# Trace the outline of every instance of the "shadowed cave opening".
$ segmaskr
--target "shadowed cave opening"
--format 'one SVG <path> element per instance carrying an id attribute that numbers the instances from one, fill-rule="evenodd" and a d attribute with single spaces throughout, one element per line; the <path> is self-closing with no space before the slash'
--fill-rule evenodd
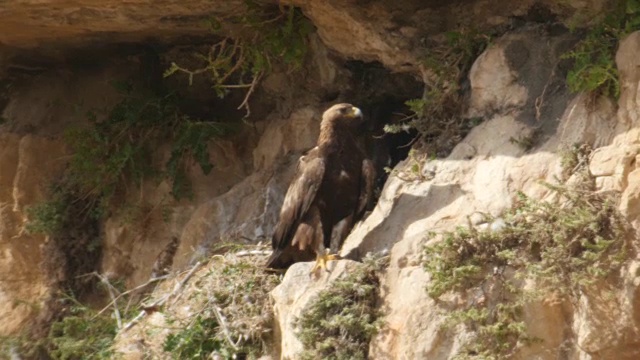
<path id="1" fill-rule="evenodd" d="M 424 84 L 412 75 L 408 74 L 391 72 L 378 62 L 366 62 L 353 60 L 346 62 L 344 66 L 351 74 L 351 88 L 342 97 L 362 108 L 364 115 L 367 120 L 365 147 L 374 164 L 376 171 L 375 203 L 389 175 L 388 170 L 393 168 L 401 161 L 406 159 L 415 141 L 419 135 L 415 129 L 410 129 L 397 133 L 389 133 L 384 130 L 385 125 L 402 122 L 412 114 L 405 102 L 410 100 L 423 97 Z M 371 210 L 375 204 L 371 204 Z"/>

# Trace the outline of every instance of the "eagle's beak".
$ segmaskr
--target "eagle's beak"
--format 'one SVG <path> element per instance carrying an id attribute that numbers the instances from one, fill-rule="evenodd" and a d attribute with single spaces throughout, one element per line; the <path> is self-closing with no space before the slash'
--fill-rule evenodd
<path id="1" fill-rule="evenodd" d="M 363 116 L 362 112 L 359 108 L 355 107 L 352 107 L 351 110 L 351 114 L 350 114 L 352 118 L 360 118 Z"/>

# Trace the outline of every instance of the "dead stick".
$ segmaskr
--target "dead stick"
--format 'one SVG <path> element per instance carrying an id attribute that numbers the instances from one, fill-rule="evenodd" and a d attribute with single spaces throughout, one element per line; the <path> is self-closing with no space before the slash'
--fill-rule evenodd
<path id="1" fill-rule="evenodd" d="M 92 320 L 99 316 L 100 315 L 115 303 L 115 301 L 124 296 L 145 287 L 154 282 L 156 282 L 167 278 L 169 277 L 165 275 L 160 277 L 153 278 L 149 280 L 145 283 L 134 288 L 124 292 L 120 294 L 96 314 L 92 319 Z"/>
<path id="2" fill-rule="evenodd" d="M 229 344 L 237 351 L 238 349 L 237 344 L 233 342 L 233 341 L 229 332 L 228 328 L 224 319 L 220 313 L 217 306 L 213 304 L 212 308 L 217 319 Z"/>
<path id="3" fill-rule="evenodd" d="M 154 308 L 162 306 L 168 299 L 170 297 L 179 291 L 186 283 L 195 272 L 202 264 L 199 260 L 190 270 L 180 282 L 175 286 L 173 291 L 169 294 L 144 307 L 147 308 Z M 129 329 L 142 318 L 148 313 L 143 309 L 137 316 L 124 326 L 123 331 L 125 331 Z"/>
<path id="4" fill-rule="evenodd" d="M 107 278 L 97 273 L 95 273 L 95 274 L 105 285 L 112 300 L 114 311 L 115 316 L 116 318 L 118 329 L 122 329 L 122 320 L 118 309 L 116 297 L 113 291 L 113 287 L 109 282 Z"/>

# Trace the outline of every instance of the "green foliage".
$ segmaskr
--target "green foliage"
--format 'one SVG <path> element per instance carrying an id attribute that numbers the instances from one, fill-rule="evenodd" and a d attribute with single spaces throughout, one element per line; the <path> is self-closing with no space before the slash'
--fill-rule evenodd
<path id="1" fill-rule="evenodd" d="M 271 61 L 279 61 L 294 68 L 299 68 L 302 64 L 307 51 L 307 36 L 312 33 L 314 29 L 310 21 L 305 18 L 300 10 L 292 6 L 286 7 L 266 7 L 258 1 L 252 0 L 245 0 L 247 9 L 238 20 L 243 27 L 250 29 L 254 38 L 247 42 L 249 54 L 248 60 L 252 73 L 257 74 L 264 71 L 270 71 Z"/>
<path id="2" fill-rule="evenodd" d="M 603 15 L 596 15 L 601 19 L 594 24 L 587 24 L 588 29 L 585 37 L 578 43 L 572 51 L 565 54 L 564 58 L 574 59 L 574 65 L 567 75 L 567 83 L 572 92 L 584 91 L 618 98 L 620 94 L 620 86 L 618 78 L 618 72 L 615 62 L 615 54 L 620 39 L 634 31 L 640 29 L 640 0 L 618 0 L 607 6 L 608 12 Z"/>
<path id="3" fill-rule="evenodd" d="M 424 249 L 424 268 L 432 275 L 427 290 L 430 296 L 437 299 L 450 292 L 481 292 L 485 295 L 460 310 L 448 315 L 450 325 L 463 324 L 476 331 L 477 338 L 460 358 L 503 358 L 512 355 L 517 346 L 531 341 L 520 316 L 523 306 L 529 301 L 551 294 L 561 297 L 575 296 L 583 289 L 615 273 L 621 267 L 625 252 L 625 238 L 628 228 L 613 199 L 605 194 L 568 189 L 564 187 L 548 185 L 563 202 L 557 203 L 535 201 L 520 193 L 517 203 L 499 219 L 490 219 L 492 229 L 480 230 L 473 227 L 459 228 L 455 231 L 442 234 L 442 240 Z M 522 279 L 532 279 L 538 284 L 536 292 L 522 290 Z M 493 299 L 498 299 L 496 303 L 485 297 L 487 290 Z"/>
<path id="4" fill-rule="evenodd" d="M 561 151 L 561 163 L 563 179 L 565 180 L 575 173 L 582 169 L 586 169 L 588 167 L 589 157 L 592 151 L 590 144 L 581 144 L 577 143 Z"/>
<path id="5" fill-rule="evenodd" d="M 93 289 L 95 281 L 92 277 L 81 276 L 96 270 L 101 256 L 101 244 L 99 231 L 98 218 L 100 214 L 96 213 L 95 201 L 79 198 L 77 191 L 62 184 L 57 184 L 51 187 L 49 200 L 27 208 L 28 221 L 25 226 L 25 230 L 32 234 L 44 234 L 50 237 L 44 246 L 43 252 L 50 255 L 45 257 L 40 265 L 46 273 L 52 272 L 58 274 L 52 286 L 57 286 L 80 296 Z"/>
<path id="6" fill-rule="evenodd" d="M 49 200 L 27 207 L 26 212 L 29 220 L 24 229 L 31 234 L 42 234 L 52 236 L 58 234 L 69 219 L 69 210 L 68 210 L 70 198 L 64 192 L 57 190 L 51 191 L 51 196 Z"/>
<path id="7" fill-rule="evenodd" d="M 60 318 L 53 322 L 44 338 L 35 339 L 25 333 L 21 336 L 0 339 L 0 349 L 2 354 L 15 354 L 16 358 L 44 358 L 57 360 L 114 359 L 111 347 L 117 331 L 117 324 L 108 312 L 101 314 L 81 304 L 71 297 L 65 297 L 56 300 L 67 304 L 64 313 L 64 317 L 59 313 L 55 315 Z"/>
<path id="8" fill-rule="evenodd" d="M 423 163 L 427 162 L 426 156 L 422 155 L 419 155 L 415 149 L 411 149 L 408 154 L 407 161 L 410 166 L 405 170 L 393 169 L 386 167 L 383 169 L 389 174 L 397 177 L 404 181 L 410 182 L 417 181 L 424 181 L 428 180 L 432 178 L 431 174 L 425 174 L 425 171 L 423 167 Z"/>
<path id="9" fill-rule="evenodd" d="M 104 290 L 114 295 L 119 301 L 115 301 L 101 311 L 97 311 L 82 303 L 72 296 L 64 296 L 56 301 L 66 304 L 61 313 L 56 314 L 58 319 L 51 324 L 47 337 L 40 341 L 50 357 L 57 360 L 104 359 L 115 359 L 112 347 L 115 338 L 124 321 L 133 317 L 138 308 L 126 303 L 132 300 L 132 296 L 123 293 L 124 287 L 122 283 L 111 284 L 104 278 L 101 284 L 109 288 Z M 127 304 L 127 306 L 117 307 L 121 304 Z"/>
<path id="10" fill-rule="evenodd" d="M 383 259 L 367 258 L 363 265 L 359 266 L 342 278 L 335 281 L 329 289 L 321 291 L 317 296 L 303 311 L 296 324 L 300 329 L 298 336 L 305 349 L 301 355 L 301 359 L 367 359 L 370 340 L 380 327 L 380 314 L 376 307 L 376 300 L 379 287 L 378 273 L 384 264 Z"/>
<path id="11" fill-rule="evenodd" d="M 117 328 L 115 320 L 110 318 L 109 313 L 98 316 L 95 316 L 95 312 L 84 306 L 77 304 L 71 308 L 71 314 L 52 324 L 48 339 L 51 348 L 50 355 L 53 359 L 65 360 L 86 359 L 112 359 L 113 354 L 110 348 L 117 332 Z"/>
<path id="12" fill-rule="evenodd" d="M 69 168 L 67 179 L 71 186 L 76 186 L 84 196 L 92 196 L 107 204 L 117 192 L 124 189 L 128 183 L 140 184 L 146 179 L 161 176 L 172 182 L 172 193 L 177 199 L 192 196 L 190 185 L 186 177 L 185 170 L 191 158 L 198 163 L 205 174 L 211 171 L 213 166 L 209 160 L 207 147 L 210 140 L 225 135 L 229 129 L 220 123 L 196 121 L 182 114 L 176 106 L 174 96 L 154 97 L 143 96 L 135 94 L 131 86 L 127 84 L 122 91 L 122 100 L 111 109 L 105 117 L 100 117 L 94 113 L 89 113 L 90 128 L 77 128 L 67 131 L 65 138 L 73 153 Z M 163 143 L 171 143 L 171 157 L 163 167 L 154 166 L 154 151 Z"/>
<path id="13" fill-rule="evenodd" d="M 428 82 L 428 87 L 423 99 L 424 103 L 421 107 L 429 113 L 422 112 L 423 116 L 427 116 L 431 120 L 450 117 L 458 114 L 460 102 L 459 94 L 460 82 L 467 73 L 476 57 L 485 49 L 490 40 L 489 36 L 470 29 L 460 29 L 462 30 L 447 33 L 445 43 L 431 48 L 423 63 L 426 68 L 432 75 Z"/>
<path id="14" fill-rule="evenodd" d="M 26 358 L 28 359 L 37 358 L 37 354 L 41 347 L 41 341 L 37 341 L 25 335 L 21 335 L 17 336 L 0 336 L 0 359 L 17 359 Z"/>
<path id="15" fill-rule="evenodd" d="M 64 230 L 77 232 L 74 226 L 86 221 L 80 219 L 101 219 L 117 194 L 125 198 L 130 184 L 141 186 L 144 180 L 167 179 L 172 185 L 172 195 L 177 199 L 192 197 L 191 184 L 187 175 L 188 166 L 195 161 L 206 175 L 214 168 L 209 159 L 208 146 L 211 140 L 226 135 L 233 129 L 229 126 L 221 123 L 197 121 L 182 114 L 177 107 L 175 96 L 169 95 L 164 97 L 136 95 L 132 86 L 126 84 L 115 84 L 123 99 L 102 116 L 93 111 L 88 113 L 89 126 L 66 130 L 65 139 L 72 153 L 66 173 L 50 191 L 48 200 L 27 208 L 29 220 L 25 229 L 32 233 L 43 233 L 51 236 L 59 234 Z M 160 163 L 157 150 L 162 143 L 170 146 L 170 156 L 164 164 Z M 137 209 L 145 208 L 143 203 L 131 205 Z M 127 206 L 118 203 L 126 211 Z"/>
<path id="16" fill-rule="evenodd" d="M 205 305 L 202 311 L 187 319 L 173 319 L 173 325 L 182 329 L 169 335 L 165 340 L 163 348 L 174 359 L 206 359 L 215 354 L 226 359 L 239 358 L 255 359 L 269 352 L 267 344 L 270 340 L 273 318 L 272 305 L 269 298 L 269 293 L 279 282 L 279 275 L 266 273 L 260 265 L 263 259 L 258 260 L 254 257 L 236 257 L 233 252 L 212 260 L 209 272 L 199 279 L 196 285 L 200 294 L 192 300 L 197 301 L 198 306 Z"/>
<path id="17" fill-rule="evenodd" d="M 423 99 L 410 99 L 412 100 L 408 100 L 404 103 L 410 108 L 408 109 L 418 117 L 422 117 L 424 116 L 427 109 L 427 102 Z"/>
<path id="18" fill-rule="evenodd" d="M 209 358 L 209 355 L 215 351 L 225 358 L 232 358 L 233 352 L 229 352 L 229 347 L 224 341 L 217 338 L 215 336 L 219 330 L 219 323 L 215 318 L 198 315 L 189 326 L 177 333 L 169 335 L 166 339 L 163 346 L 163 350 L 172 354 L 174 359 L 204 359 Z"/>
<path id="19" fill-rule="evenodd" d="M 588 32 L 587 36 L 576 45 L 575 49 L 563 56 L 574 60 L 574 65 L 567 75 L 567 83 L 571 91 L 575 92 L 579 92 L 583 91 L 600 93 L 605 96 L 612 96 L 616 98 L 619 96 L 620 88 L 617 69 L 615 63 L 615 52 L 618 41 L 617 32 L 602 23 Z"/>
<path id="20" fill-rule="evenodd" d="M 479 336 L 475 341 L 466 345 L 465 351 L 455 356 L 456 360 L 470 359 L 479 360 L 493 360 L 509 358 L 513 354 L 514 344 L 524 345 L 535 341 L 526 334 L 526 325 L 520 319 L 523 305 L 523 301 L 512 301 L 498 304 L 491 310 L 487 307 L 473 307 L 463 310 L 454 311 L 449 314 L 448 325 L 453 326 L 457 324 L 466 324 L 474 329 Z"/>
<path id="21" fill-rule="evenodd" d="M 248 116 L 250 112 L 248 100 L 261 77 L 270 71 L 275 63 L 283 64 L 291 71 L 301 67 L 307 52 L 307 37 L 314 29 L 310 21 L 305 18 L 299 10 L 293 7 L 268 5 L 254 0 L 244 0 L 245 7 L 239 14 L 223 19 L 210 19 L 211 29 L 224 39 L 211 46 L 207 55 L 198 55 L 204 66 L 194 70 L 183 67 L 174 62 L 164 73 L 165 78 L 179 72 L 188 75 L 190 85 L 196 75 L 207 74 L 213 83 L 212 87 L 219 97 L 223 98 L 233 89 L 245 89 L 245 99 L 239 108 L 245 108 Z M 226 35 L 227 29 L 222 26 L 223 22 L 237 28 L 233 39 Z"/>

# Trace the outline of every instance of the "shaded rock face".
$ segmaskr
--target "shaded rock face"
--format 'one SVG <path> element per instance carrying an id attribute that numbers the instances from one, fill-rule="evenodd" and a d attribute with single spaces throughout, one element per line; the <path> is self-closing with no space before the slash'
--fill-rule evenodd
<path id="1" fill-rule="evenodd" d="M 0 301 L 3 305 L 0 311 L 0 334 L 4 335 L 16 332 L 26 325 L 26 321 L 37 314 L 37 309 L 47 297 L 51 274 L 46 274 L 37 266 L 46 255 L 40 251 L 45 239 L 41 236 L 33 236 L 25 233 L 23 227 L 27 218 L 26 207 L 45 198 L 51 180 L 60 173 L 64 164 L 65 148 L 60 142 L 33 135 L 21 136 L 13 134 L 1 134 L 0 139 L 0 271 L 2 277 L 0 284 Z"/>
<path id="2" fill-rule="evenodd" d="M 511 28 L 519 21 L 545 22 L 570 15 L 577 9 L 590 9 L 596 12 L 606 6 L 606 1 L 597 0 L 581 2 L 571 1 L 561 4 L 556 1 L 542 1 L 530 0 L 514 2 L 485 0 L 448 2 L 436 0 L 428 1 L 413 0 L 391 1 L 365 1 L 333 0 L 321 1 L 287 0 L 282 3 L 298 5 L 317 27 L 319 36 L 328 47 L 348 58 L 369 61 L 378 61 L 394 71 L 407 71 L 429 77 L 420 64 L 420 59 L 426 55 L 421 50 L 421 44 L 434 35 L 441 35 L 445 32 L 462 28 L 473 28 L 481 31 L 498 27 Z"/>
<path id="3" fill-rule="evenodd" d="M 180 242 L 174 264 L 179 268 L 210 254 L 216 243 L 244 238 L 251 243 L 265 240 L 276 220 L 276 215 L 296 160 L 286 155 L 308 149 L 315 142 L 317 127 L 308 124 L 320 121 L 315 107 L 299 109 L 291 115 L 273 114 L 270 120 L 257 123 L 260 132 L 266 133 L 270 139 L 280 137 L 279 141 L 256 143 L 251 130 L 238 135 L 238 139 L 219 140 L 211 147 L 210 158 L 216 168 L 206 177 L 195 164 L 190 171 L 195 194 L 193 201 L 171 201 L 170 184 L 151 181 L 142 185 L 139 194 L 148 203 L 157 205 L 148 214 L 143 224 L 131 223 L 119 215 L 109 218 L 103 225 L 102 261 L 94 269 L 114 279 L 126 279 L 132 286 L 148 280 L 156 257 L 173 237 L 178 237 Z M 22 329 L 38 305 L 46 299 L 53 274 L 46 274 L 38 267 L 44 257 L 52 255 L 42 251 L 49 239 L 25 233 L 24 226 L 27 222 L 26 207 L 45 200 L 52 183 L 60 178 L 68 158 L 64 142 L 60 137 L 66 125 L 76 126 L 85 122 L 84 111 L 112 106 L 120 98 L 107 83 L 115 79 L 126 79 L 128 74 L 120 72 L 119 65 L 92 72 L 82 72 L 82 80 L 59 73 L 47 73 L 21 86 L 10 98 L 2 117 L 8 120 L 3 126 L 10 132 L 2 134 L 0 168 L 3 195 L 0 201 L 2 212 L 0 246 L 3 255 L 0 264 L 3 274 L 11 274 L 2 280 L 0 287 L 4 303 L 17 305 L 3 306 L 0 312 L 3 325 L 0 329 L 3 334 L 10 334 Z M 168 209 L 170 214 L 168 220 L 162 212 Z M 251 172 L 254 164 L 261 171 Z M 78 113 L 79 103 L 85 109 Z"/>
<path id="4" fill-rule="evenodd" d="M 126 213 L 115 213 L 101 225 L 101 259 L 93 268 L 111 279 L 124 280 L 131 288 L 147 281 L 159 254 L 175 238 L 179 239 L 173 267 L 179 269 L 212 254 L 220 243 L 230 241 L 251 243 L 268 242 L 287 186 L 299 155 L 313 146 L 317 139 L 321 111 L 328 106 L 318 94 L 343 91 L 349 74 L 339 67 L 322 43 L 311 38 L 313 59 L 304 74 L 306 83 L 301 86 L 298 78 L 276 71 L 272 72 L 256 92 L 251 126 L 228 138 L 217 140 L 209 146 L 210 161 L 216 167 L 206 176 L 195 163 L 187 169 L 194 191 L 194 199 L 177 201 L 170 196 L 171 186 L 167 181 L 150 180 L 134 187 L 135 197 L 152 206 L 141 223 L 130 223 Z M 24 227 L 28 219 L 25 208 L 47 199 L 51 183 L 59 180 L 70 157 L 63 138 L 66 129 L 87 125 L 86 112 L 108 110 L 123 98 L 111 83 L 130 80 L 137 89 L 149 86 L 149 65 L 146 50 L 123 56 L 118 51 L 111 58 L 90 65 L 56 64 L 56 69 L 40 68 L 25 73 L 9 66 L 10 76 L 0 94 L 2 108 L 0 128 L 2 138 L 0 156 L 1 209 L 0 228 L 0 266 L 3 274 L 12 274 L 0 279 L 0 298 L 2 302 L 0 334 L 9 335 L 27 329 L 40 308 L 46 311 L 52 290 L 63 275 L 46 273 L 40 265 L 49 254 L 47 249 L 50 239 L 26 233 Z M 236 113 L 220 114 L 218 110 L 238 107 L 219 102 L 206 81 L 197 81 L 190 88 L 185 77 L 165 80 L 164 86 L 190 96 L 186 111 L 211 115 L 206 109 L 214 108 L 218 117 Z M 166 160 L 170 156 L 168 148 L 160 148 L 158 156 Z M 164 63 L 156 69 L 160 73 L 151 75 L 161 77 L 168 64 Z M 162 61 L 170 61 L 174 53 L 160 54 Z M 275 107 L 273 98 L 281 101 Z"/>
<path id="5" fill-rule="evenodd" d="M 139 1 L 128 1 L 124 3 L 120 1 L 30 1 L 2 2 L 0 9 L 0 43 L 10 47 L 25 48 L 48 47 L 54 44 L 69 46 L 102 43 L 113 43 L 129 41 L 139 41 L 146 38 L 153 38 L 160 40 L 182 36 L 207 34 L 206 20 L 212 16 L 229 14 L 243 9 L 243 1 L 191 1 L 187 2 L 167 0 L 157 2 Z"/>

